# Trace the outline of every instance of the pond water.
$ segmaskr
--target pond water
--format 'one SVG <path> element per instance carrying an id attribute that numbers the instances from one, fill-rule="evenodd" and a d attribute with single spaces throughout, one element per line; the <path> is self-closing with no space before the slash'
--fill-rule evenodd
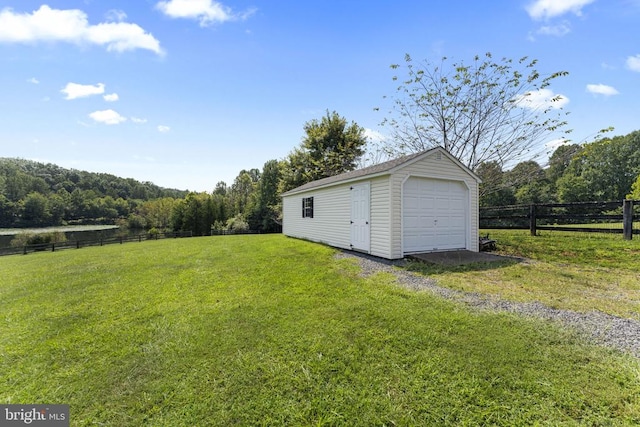
<path id="1" fill-rule="evenodd" d="M 36 228 L 13 229 L 0 229 L 0 248 L 10 246 L 10 242 L 17 234 L 24 233 L 37 233 L 64 232 L 68 241 L 79 241 L 96 240 L 102 238 L 107 238 L 112 237 L 118 233 L 120 227 L 113 225 L 87 225 L 85 226 L 63 226 Z"/>

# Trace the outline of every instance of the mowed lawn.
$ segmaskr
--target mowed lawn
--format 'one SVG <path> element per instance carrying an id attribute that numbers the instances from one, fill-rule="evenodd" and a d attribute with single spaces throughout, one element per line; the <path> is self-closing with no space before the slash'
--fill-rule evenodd
<path id="1" fill-rule="evenodd" d="M 524 258 L 524 262 L 506 262 L 501 265 L 492 264 L 445 268 L 415 263 L 411 268 L 435 278 L 440 285 L 459 290 L 497 296 L 504 299 L 523 302 L 538 301 L 555 308 L 573 310 L 583 312 L 598 311 L 617 316 L 640 320 L 640 236 L 636 235 L 632 241 L 625 241 L 620 234 L 578 233 L 541 231 L 538 236 L 532 237 L 528 230 L 487 230 L 491 237 L 497 240 L 499 254 Z"/>
<path id="2" fill-rule="evenodd" d="M 640 364 L 637 359 L 585 343 L 571 332 L 543 322 L 506 314 L 478 312 L 423 292 L 408 291 L 395 285 L 390 274 L 361 278 L 354 260 L 334 258 L 335 249 L 278 235 L 259 236 L 226 236 L 154 241 L 0 258 L 0 403 L 70 403 L 72 425 L 140 426 L 273 425 L 632 425 L 640 422 Z M 437 272 L 440 279 L 459 273 Z"/>

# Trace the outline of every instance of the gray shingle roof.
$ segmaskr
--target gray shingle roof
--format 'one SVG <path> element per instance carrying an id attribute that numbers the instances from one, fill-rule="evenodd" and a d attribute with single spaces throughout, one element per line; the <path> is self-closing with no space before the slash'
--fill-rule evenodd
<path id="1" fill-rule="evenodd" d="M 329 177 L 314 181 L 308 183 L 281 194 L 284 196 L 313 189 L 343 182 L 366 176 L 383 174 L 392 170 L 408 162 L 429 152 L 438 149 L 436 148 L 404 156 L 392 160 L 375 165 Z"/>

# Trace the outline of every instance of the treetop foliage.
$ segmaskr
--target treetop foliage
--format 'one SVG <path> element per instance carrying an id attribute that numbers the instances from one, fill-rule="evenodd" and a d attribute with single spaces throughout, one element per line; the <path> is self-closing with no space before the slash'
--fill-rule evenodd
<path id="1" fill-rule="evenodd" d="M 0 193 L 12 202 L 16 202 L 25 197 L 28 193 L 37 192 L 44 194 L 55 193 L 61 190 L 71 193 L 75 190 L 93 191 L 96 197 L 102 197 L 109 196 L 113 198 L 148 200 L 163 197 L 183 197 L 188 192 L 179 190 L 162 188 L 150 182 L 141 182 L 131 178 L 122 178 L 110 174 L 89 172 L 72 169 L 68 169 L 52 164 L 46 164 L 29 160 L 13 158 L 0 158 Z"/>
<path id="2" fill-rule="evenodd" d="M 488 162 L 480 164 L 476 171 L 483 180 L 480 190 L 481 206 L 495 206 L 515 204 L 548 203 L 558 202 L 563 203 L 594 201 L 608 201 L 621 200 L 626 198 L 640 200 L 640 131 L 635 131 L 627 135 L 601 139 L 585 144 L 568 144 L 558 147 L 550 158 L 548 167 L 544 169 L 533 161 L 522 161 L 510 170 L 504 171 L 497 162 Z"/>
<path id="3" fill-rule="evenodd" d="M 544 76 L 536 69 L 537 61 L 524 57 L 516 61 L 508 58 L 494 60 L 491 53 L 482 56 L 476 55 L 470 64 L 460 61 L 451 63 L 445 56 L 438 64 L 427 61 L 416 64 L 408 53 L 405 57 L 405 65 L 393 64 L 392 69 L 405 72 L 406 77 L 394 76 L 392 80 L 400 82 L 392 99 L 393 105 L 388 117 L 381 123 L 391 127 L 393 140 L 386 148 L 396 155 L 422 151 L 440 145 L 473 171 L 482 163 L 495 161 L 502 167 L 524 158 L 533 158 L 532 149 L 549 139 L 550 134 L 567 133 L 563 97 L 554 94 L 549 88 L 553 80 L 568 75 L 567 71 L 558 71 Z"/>
<path id="4" fill-rule="evenodd" d="M 0 158 L 0 227 L 59 225 L 64 222 L 77 221 L 100 218 L 104 221 L 113 222 L 116 218 L 128 215 L 134 206 L 144 201 L 165 197 L 184 197 L 185 191 L 162 188 L 150 182 L 142 182 L 129 178 L 121 178 L 110 174 L 86 172 L 22 159 Z"/>
<path id="5" fill-rule="evenodd" d="M 284 161 L 283 168 L 283 180 L 280 191 L 287 191 L 312 181 L 354 170 L 358 164 L 358 160 L 364 155 L 367 140 L 364 134 L 364 129 L 353 122 L 349 123 L 335 111 L 331 112 L 327 111 L 321 120 L 314 119 L 305 123 L 304 127 L 305 135 L 300 145 L 294 149 Z"/>

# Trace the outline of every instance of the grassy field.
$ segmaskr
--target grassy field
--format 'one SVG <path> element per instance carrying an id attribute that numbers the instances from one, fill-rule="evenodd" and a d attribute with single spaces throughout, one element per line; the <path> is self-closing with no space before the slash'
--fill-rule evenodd
<path id="1" fill-rule="evenodd" d="M 474 311 L 423 292 L 412 292 L 396 286 L 388 273 L 362 278 L 352 260 L 334 258 L 334 249 L 273 234 L 269 236 L 230 236 L 156 241 L 0 258 L 0 403 L 70 403 L 72 425 L 142 426 L 269 425 L 632 425 L 640 422 L 640 361 L 586 343 L 571 332 L 543 322 L 510 315 Z M 505 271 L 500 281 L 510 282 L 508 270 L 525 266 L 505 265 L 491 270 L 474 265 L 474 271 L 432 271 L 438 281 L 457 282 L 451 278 Z M 624 267 L 597 266 L 575 259 L 566 263 L 573 268 L 615 269 L 625 271 Z M 530 265 L 555 265 L 553 260 L 541 260 Z"/>
<path id="2" fill-rule="evenodd" d="M 435 277 L 441 285 L 460 290 L 495 295 L 514 301 L 539 301 L 552 307 L 586 312 L 595 310 L 623 317 L 640 319 L 640 237 L 625 242 L 620 235 L 540 231 L 538 236 L 531 237 L 528 230 L 501 231 L 491 229 L 490 236 L 498 241 L 498 254 L 527 258 L 524 262 L 505 262 L 502 266 L 480 264 L 466 267 L 443 268 L 419 264 L 412 265 L 413 269 Z"/>

